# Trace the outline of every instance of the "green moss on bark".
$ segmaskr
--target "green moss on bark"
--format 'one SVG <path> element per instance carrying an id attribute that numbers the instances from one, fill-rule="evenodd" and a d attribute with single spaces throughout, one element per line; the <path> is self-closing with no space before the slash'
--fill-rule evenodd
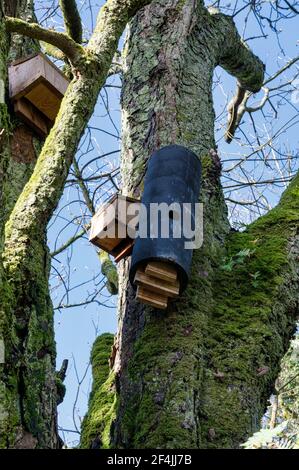
<path id="1" fill-rule="evenodd" d="M 106 283 L 106 287 L 108 291 L 111 295 L 116 295 L 118 292 L 118 276 L 116 266 L 115 266 L 110 258 L 108 253 L 102 250 L 98 251 L 98 255 L 101 265 L 101 270 L 102 274 L 106 277 L 107 281 Z"/>
<path id="2" fill-rule="evenodd" d="M 36 39 L 59 37 L 64 42 L 55 43 L 71 54 L 72 65 L 78 68 L 63 99 L 58 116 L 44 144 L 31 176 L 14 205 L 5 228 L 5 247 L 2 254 L 5 266 L 5 293 L 7 300 L 2 306 L 7 338 L 6 350 L 7 354 L 4 377 L 13 411 L 9 410 L 11 416 L 15 410 L 19 426 L 13 425 L 13 437 L 6 434 L 4 446 L 18 446 L 55 448 L 59 445 L 57 433 L 56 412 L 57 385 L 55 373 L 55 345 L 53 337 L 53 311 L 48 291 L 49 257 L 46 245 L 46 228 L 61 195 L 75 153 L 81 137 L 94 108 L 99 92 L 104 83 L 125 24 L 138 8 L 145 4 L 146 0 L 126 0 L 122 2 L 109 0 L 100 13 L 94 33 L 88 45 L 84 48 L 70 40 L 65 36 L 43 31 L 34 24 L 33 1 L 20 0 L 8 14 L 16 18 L 20 17 L 23 21 L 11 19 L 6 21 L 7 30 L 22 33 Z M 12 34 L 10 60 L 28 55 L 28 49 L 36 47 L 36 41 L 27 40 L 16 34 Z"/>
<path id="3" fill-rule="evenodd" d="M 214 67 L 220 63 L 250 89 L 259 88 L 263 77 L 263 65 L 241 42 L 231 21 L 221 15 L 210 15 L 200 7 L 190 10 L 191 2 L 157 0 L 136 18 L 130 28 L 125 54 L 123 104 L 123 153 L 122 164 L 123 188 L 126 193 L 139 196 L 143 190 L 142 182 L 147 159 L 153 150 L 169 143 L 179 143 L 190 148 L 201 157 L 203 166 L 202 194 L 201 199 L 204 203 L 204 246 L 194 253 L 192 272 L 187 292 L 164 313 L 143 306 L 134 300 L 134 295 L 127 281 L 129 262 L 122 261 L 120 271 L 120 329 L 116 343 L 117 355 L 114 368 L 117 375 L 118 405 L 116 421 L 113 425 L 111 447 L 141 448 L 237 447 L 246 434 L 257 427 L 277 370 L 279 360 L 285 349 L 294 321 L 298 292 L 293 247 L 295 230 L 298 225 L 298 201 L 295 195 L 296 183 L 292 184 L 281 200 L 279 207 L 241 233 L 233 233 L 227 238 L 229 229 L 220 181 L 221 165 L 215 149 L 213 133 L 214 115 L 212 105 L 211 86 Z M 232 261 L 233 270 L 222 269 Z"/>
<path id="4" fill-rule="evenodd" d="M 93 384 L 89 399 L 88 412 L 83 421 L 82 426 L 80 448 L 108 448 L 110 443 L 110 428 L 115 415 L 116 398 L 114 380 L 114 374 L 109 372 L 109 360 L 114 338 L 112 334 L 106 333 L 97 338 L 93 346 L 91 354 L 91 359 L 93 379 Z"/>
<path id="5" fill-rule="evenodd" d="M 206 372 L 206 388 L 202 408 L 206 419 L 203 423 L 202 430 L 204 446 L 213 448 L 226 447 L 236 447 L 240 441 L 244 440 L 260 426 L 260 421 L 279 369 L 279 362 L 287 347 L 298 311 L 298 275 L 295 270 L 299 250 L 298 241 L 295 236 L 299 225 L 299 174 L 286 190 L 277 207 L 254 223 L 241 233 L 232 233 L 226 243 L 226 254 L 216 274 L 213 292 L 214 304 L 209 325 L 207 347 L 208 353 L 208 368 Z M 212 428 L 213 440 L 209 437 Z M 223 410 L 223 402 L 228 411 Z"/>

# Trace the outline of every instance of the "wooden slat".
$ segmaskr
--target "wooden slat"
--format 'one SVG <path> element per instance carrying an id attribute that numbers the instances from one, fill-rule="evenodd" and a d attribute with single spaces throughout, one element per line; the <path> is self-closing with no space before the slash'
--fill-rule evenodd
<path id="1" fill-rule="evenodd" d="M 105 237 L 107 231 L 107 227 L 111 227 L 112 225 L 117 223 L 115 216 L 115 198 L 107 203 L 92 217 L 91 221 L 90 242 L 94 238 L 101 238 Z M 117 238 L 117 226 L 115 226 L 114 237 Z"/>
<path id="2" fill-rule="evenodd" d="M 44 71 L 44 76 L 47 81 L 60 95 L 64 95 L 70 82 L 69 80 L 63 73 L 46 55 L 40 54 L 41 60 L 43 61 Z"/>
<path id="3" fill-rule="evenodd" d="M 156 308 L 161 309 L 166 309 L 167 307 L 167 302 L 168 300 L 166 296 L 163 296 L 153 292 L 149 291 L 145 288 L 142 286 L 138 286 L 137 290 L 136 299 L 141 302 L 149 305 Z"/>
<path id="4" fill-rule="evenodd" d="M 113 255 L 115 258 L 115 262 L 117 263 L 122 259 L 127 256 L 128 256 L 132 253 L 134 242 L 134 240 L 127 238 L 125 244 L 121 243 L 120 245 L 122 245 L 119 249 L 117 246 L 117 248 L 113 250 Z"/>
<path id="5" fill-rule="evenodd" d="M 96 220 L 92 219 L 91 229 L 89 239 L 90 242 L 93 243 L 110 252 L 118 246 L 126 237 L 118 237 L 118 222 L 114 218 L 110 217 L 105 217 L 106 215 L 105 213 L 101 215 L 100 220 Z M 99 227 L 102 230 L 97 231 Z"/>
<path id="6" fill-rule="evenodd" d="M 110 253 L 123 241 L 123 239 L 117 238 L 111 238 L 105 237 L 107 238 L 103 238 L 93 237 L 95 238 L 90 238 L 89 241 L 100 248 Z"/>
<path id="7" fill-rule="evenodd" d="M 54 121 L 58 113 L 62 98 L 61 94 L 58 98 L 57 93 L 53 92 L 52 88 L 48 86 L 46 81 L 42 80 L 27 93 L 25 94 L 25 98 L 29 100 L 35 107 L 52 121 Z"/>
<path id="8" fill-rule="evenodd" d="M 44 138 L 48 133 L 48 123 L 45 117 L 39 113 L 26 99 L 22 98 L 14 102 L 14 110 L 17 116 L 18 116 L 32 128 L 40 135 Z"/>
<path id="9" fill-rule="evenodd" d="M 111 197 L 109 201 L 102 206 L 93 217 L 91 221 L 91 227 L 89 239 L 92 243 L 109 252 L 119 260 L 130 254 L 130 249 L 127 245 L 133 246 L 134 240 L 127 236 L 127 225 L 119 221 L 117 217 L 119 206 L 118 202 L 121 200 L 127 204 L 133 202 L 140 202 L 133 199 L 120 195 L 116 194 Z M 114 228 L 112 232 L 113 236 L 107 237 L 107 231 L 109 231 L 109 227 Z M 128 218 L 127 223 L 129 223 L 133 216 Z M 119 244 L 125 240 L 123 247 Z M 119 234 L 119 228 L 121 229 Z"/>
<path id="10" fill-rule="evenodd" d="M 174 281 L 177 279 L 177 272 L 174 266 L 167 262 L 159 261 L 150 261 L 147 265 L 145 269 L 145 273 L 152 276 L 162 280 L 169 281 L 169 282 Z"/>
<path id="11" fill-rule="evenodd" d="M 94 215 L 92 220 L 97 217 L 100 216 L 101 213 L 106 210 L 109 205 L 111 204 L 117 199 L 118 195 L 117 193 L 112 196 L 112 197 L 108 199 L 108 201 L 103 204 L 97 211 L 95 215 Z"/>
<path id="12" fill-rule="evenodd" d="M 139 270 L 137 270 L 134 280 L 134 282 L 138 285 L 144 286 L 147 290 L 155 292 L 159 294 L 164 295 L 168 297 L 175 297 L 179 294 L 180 286 L 178 280 L 171 283 L 167 281 L 155 278 L 146 274 Z"/>
<path id="13" fill-rule="evenodd" d="M 69 81 L 64 75 L 59 68 L 54 65 L 44 54 L 38 52 L 38 54 L 24 58 L 11 64 L 9 68 L 9 88 L 10 98 L 14 99 L 18 99 L 26 94 L 42 79 L 48 82 L 49 86 L 52 86 L 55 91 L 62 97 L 68 87 Z"/>
<path id="14" fill-rule="evenodd" d="M 25 95 L 28 90 L 32 85 L 44 75 L 43 69 L 43 65 L 38 55 L 35 56 L 16 64 L 9 67 L 9 92 L 10 98 L 15 100 L 20 98 Z"/>

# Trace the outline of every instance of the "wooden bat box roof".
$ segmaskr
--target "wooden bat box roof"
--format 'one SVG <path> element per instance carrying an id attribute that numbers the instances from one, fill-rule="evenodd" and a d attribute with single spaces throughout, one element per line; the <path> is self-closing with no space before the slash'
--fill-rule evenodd
<path id="1" fill-rule="evenodd" d="M 42 134 L 47 134 L 49 128 L 53 123 L 58 113 L 63 96 L 68 86 L 69 81 L 57 67 L 42 53 L 39 53 L 19 60 L 11 64 L 9 68 L 9 91 L 10 99 L 15 103 L 15 112 L 36 130 Z"/>
<path id="2" fill-rule="evenodd" d="M 128 203 L 140 204 L 138 200 L 118 194 L 115 194 L 105 203 L 93 217 L 91 221 L 91 227 L 89 241 L 103 250 L 106 251 L 114 257 L 116 262 L 131 254 L 133 247 L 134 239 L 129 237 L 127 231 L 129 225 L 133 233 L 135 233 L 135 228 L 131 225 L 135 215 L 128 215 L 126 214 Z M 119 212 L 124 210 L 124 215 Z M 121 234 L 118 230 L 122 228 Z"/>

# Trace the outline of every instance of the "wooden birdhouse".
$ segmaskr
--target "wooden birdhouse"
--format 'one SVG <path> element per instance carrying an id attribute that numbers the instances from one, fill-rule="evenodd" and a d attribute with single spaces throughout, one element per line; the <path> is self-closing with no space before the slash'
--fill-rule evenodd
<path id="1" fill-rule="evenodd" d="M 114 194 L 105 205 L 104 204 L 94 216 L 91 221 L 91 227 L 89 241 L 100 248 L 106 251 L 114 257 L 116 262 L 131 254 L 133 248 L 135 231 L 134 220 L 136 220 L 136 214 L 131 215 L 127 215 L 128 205 L 133 203 L 139 205 L 139 201 L 135 199 L 117 194 Z M 128 227 L 130 228 L 129 233 L 128 232 Z"/>
<path id="2" fill-rule="evenodd" d="M 68 86 L 69 81 L 60 70 L 42 53 L 38 53 L 12 63 L 9 68 L 9 95 L 14 105 L 14 111 L 24 122 L 42 136 L 46 136 L 53 124 L 58 113 L 63 96 Z"/>

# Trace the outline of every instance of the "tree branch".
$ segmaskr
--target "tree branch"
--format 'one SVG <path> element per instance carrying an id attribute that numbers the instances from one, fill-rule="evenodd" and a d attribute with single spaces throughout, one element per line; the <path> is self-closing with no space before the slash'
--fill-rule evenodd
<path id="1" fill-rule="evenodd" d="M 240 95 L 241 91 L 241 87 L 238 85 L 236 94 L 231 101 L 228 106 L 228 126 L 225 134 L 225 138 L 226 142 L 230 143 L 232 139 L 237 128 L 238 127 L 245 112 L 254 112 L 260 110 L 265 104 L 268 100 L 270 91 L 274 90 L 276 88 L 270 89 L 265 87 L 265 85 L 272 81 L 298 61 L 299 57 L 295 57 L 279 70 L 272 76 L 266 80 L 263 84 L 265 93 L 259 105 L 255 108 L 249 107 L 246 104 L 253 92 L 245 91 L 242 100 Z M 286 83 L 291 85 L 292 80 Z"/>
<path id="2" fill-rule="evenodd" d="M 235 132 L 240 123 L 243 116 L 245 112 L 249 112 L 249 113 L 257 111 L 261 109 L 269 99 L 269 93 L 274 90 L 286 85 L 287 84 L 291 84 L 294 78 L 293 79 L 278 87 L 269 89 L 264 86 L 275 79 L 299 60 L 298 56 L 289 61 L 289 62 L 263 83 L 263 88 L 265 92 L 264 96 L 261 100 L 260 104 L 256 108 L 246 106 L 246 104 L 252 93 L 243 89 L 240 85 L 237 86 L 237 90 L 235 95 L 231 101 L 228 106 L 228 124 L 227 129 L 225 134 L 225 138 L 226 142 L 230 143 L 231 142 Z"/>
<path id="3" fill-rule="evenodd" d="M 134 16 L 137 11 L 147 4 L 151 3 L 151 0 L 108 0 L 101 9 L 98 16 L 96 26 L 87 46 L 87 50 L 98 57 L 97 58 L 100 62 L 104 59 L 103 52 L 112 48 L 116 50 L 117 48 L 118 39 L 129 20 Z"/>
<path id="4" fill-rule="evenodd" d="M 239 85 L 237 85 L 237 90 L 235 95 L 230 102 L 227 108 L 228 112 L 228 124 L 227 129 L 225 135 L 225 139 L 227 143 L 230 143 L 232 140 L 235 132 L 244 114 L 245 110 L 245 104 L 247 97 L 248 92 L 243 88 Z"/>
<path id="5" fill-rule="evenodd" d="M 66 249 L 72 244 L 76 241 L 81 238 L 85 235 L 87 234 L 87 230 L 89 230 L 90 226 L 90 224 L 87 224 L 84 229 L 72 237 L 66 242 L 58 248 L 49 254 L 53 258 L 55 257 Z"/>
<path id="6" fill-rule="evenodd" d="M 285 0 L 284 0 L 286 4 L 287 4 L 291 11 L 292 11 L 296 14 L 299 14 L 299 10 L 296 9 L 294 5 L 292 5 L 289 1 Z"/>
<path id="7" fill-rule="evenodd" d="M 43 49 L 45 54 L 49 55 L 55 59 L 65 61 L 66 58 L 65 55 L 61 50 L 54 46 L 46 42 L 42 41 L 40 41 L 40 43 Z"/>
<path id="8" fill-rule="evenodd" d="M 81 44 L 82 42 L 82 25 L 80 16 L 77 7 L 76 0 L 60 0 L 59 2 L 61 10 L 63 14 L 67 35 L 72 38 L 75 42 Z"/>
<path id="9" fill-rule="evenodd" d="M 70 84 L 63 98 L 57 118 L 44 144 L 35 166 L 33 174 L 23 190 L 14 208 L 6 225 L 5 238 L 5 248 L 3 254 L 7 276 L 11 283 L 11 291 L 15 302 L 24 295 L 27 289 L 39 279 L 36 263 L 37 254 L 42 265 L 44 266 L 44 248 L 46 227 L 60 199 L 78 144 L 93 111 L 100 91 L 104 84 L 114 56 L 120 37 L 127 22 L 140 6 L 144 6 L 150 0 L 108 0 L 101 10 L 96 30 L 88 47 L 87 54 L 80 52 L 84 49 L 65 34 L 48 31 L 38 26 L 8 18 L 8 28 L 12 31 L 22 32 L 27 35 L 31 34 L 38 39 L 43 40 L 63 49 L 67 54 L 69 46 L 75 60 L 80 54 L 80 63 L 83 67 L 83 72 L 74 78 Z"/>
<path id="10" fill-rule="evenodd" d="M 225 31 L 226 40 L 225 44 L 221 42 L 219 49 L 219 65 L 223 67 L 226 71 L 237 78 L 240 86 L 245 89 L 254 93 L 258 92 L 262 86 L 264 78 L 264 72 L 265 68 L 263 63 L 249 48 L 245 42 L 241 38 L 233 21 L 230 17 L 223 15 L 216 15 L 221 17 Z"/>
<path id="11" fill-rule="evenodd" d="M 61 50 L 69 59 L 74 66 L 78 66 L 84 54 L 84 49 L 66 34 L 43 28 L 36 23 L 27 23 L 27 22 L 16 18 L 6 17 L 5 19 L 6 31 L 21 34 L 31 38 L 51 44 Z"/>
<path id="12" fill-rule="evenodd" d="M 110 294 L 113 295 L 117 295 L 118 291 L 118 275 L 116 266 L 113 263 L 108 253 L 102 250 L 98 250 L 98 255 L 101 265 L 101 273 L 106 277 L 107 281 L 105 286 Z"/>
<path id="13" fill-rule="evenodd" d="M 264 65 L 260 59 L 252 52 L 240 36 L 234 23 L 231 17 L 221 14 L 214 9 L 209 9 L 210 13 L 219 24 L 219 28 L 224 34 L 225 41 L 221 40 L 219 43 L 219 65 L 225 69 L 229 73 L 237 78 L 238 82 L 236 94 L 228 106 L 228 125 L 225 138 L 228 143 L 231 141 L 245 111 L 245 103 L 249 96 L 248 92 L 255 93 L 261 89 L 264 78 Z"/>
<path id="14" fill-rule="evenodd" d="M 252 113 L 262 109 L 265 104 L 269 99 L 269 88 L 263 88 L 264 92 L 265 92 L 258 106 L 252 107 L 247 106 L 248 100 L 253 93 L 244 89 L 238 85 L 237 90 L 235 95 L 232 99 L 227 108 L 228 112 L 228 122 L 227 129 L 225 135 L 225 139 L 227 143 L 231 142 L 234 136 L 235 132 L 239 125 L 242 119 L 245 112 Z"/>

